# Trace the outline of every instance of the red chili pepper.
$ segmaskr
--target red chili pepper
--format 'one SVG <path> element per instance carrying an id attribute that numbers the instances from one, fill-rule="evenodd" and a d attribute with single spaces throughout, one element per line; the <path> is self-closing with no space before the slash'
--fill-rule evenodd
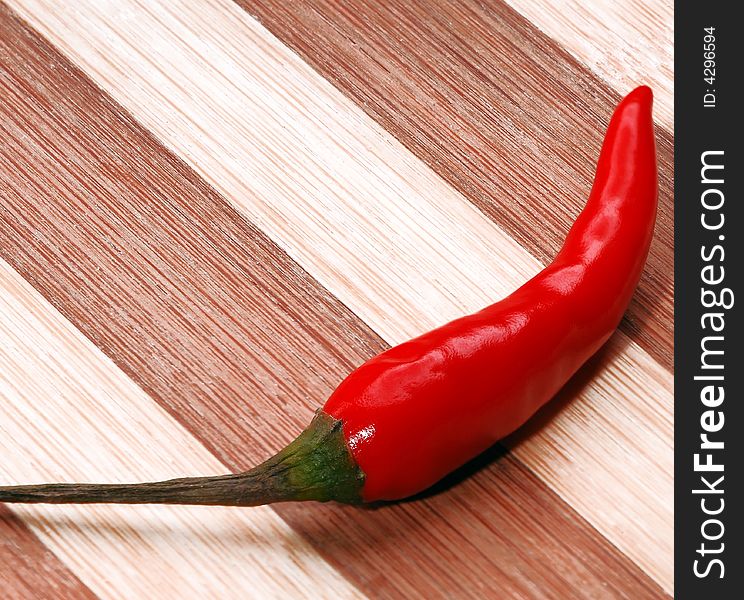
<path id="1" fill-rule="evenodd" d="M 651 90 L 646 86 L 635 89 L 619 104 L 611 120 L 597 165 L 595 181 L 587 205 L 572 227 L 560 252 L 552 263 L 508 297 L 488 307 L 381 353 L 352 372 L 337 388 L 306 430 L 282 452 L 247 473 L 207 478 L 189 478 L 155 483 L 126 485 L 57 484 L 0 488 L 0 502 L 79 502 L 170 503 L 253 505 L 289 500 L 332 500 L 351 502 L 401 499 L 424 490 L 522 425 L 608 340 L 626 310 L 642 271 L 653 234 L 657 204 L 657 176 Z"/>

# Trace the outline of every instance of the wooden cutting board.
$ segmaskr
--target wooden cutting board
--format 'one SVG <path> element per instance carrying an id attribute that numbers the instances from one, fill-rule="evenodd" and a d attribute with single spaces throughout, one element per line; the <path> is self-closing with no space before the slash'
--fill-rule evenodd
<path id="1" fill-rule="evenodd" d="M 252 509 L 172 507 L 0 507 L 0 584 L 3 598 L 661 598 L 673 595 L 672 376 L 673 365 L 672 4 L 666 0 L 627 3 L 558 1 L 295 1 L 6 0 L 0 13 L 0 483 L 58 481 L 130 481 L 242 470 L 269 456 L 296 435 L 333 388 L 351 369 L 379 351 L 506 295 L 550 260 L 587 196 L 605 126 L 617 99 L 639 83 L 655 88 L 661 205 L 654 244 L 637 294 L 617 334 L 544 411 L 519 433 L 460 473 L 446 490 L 418 501 L 374 508 L 290 504 Z"/>

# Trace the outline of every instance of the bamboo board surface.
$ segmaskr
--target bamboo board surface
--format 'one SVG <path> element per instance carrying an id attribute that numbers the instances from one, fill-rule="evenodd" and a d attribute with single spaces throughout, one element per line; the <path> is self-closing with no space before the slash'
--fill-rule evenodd
<path id="1" fill-rule="evenodd" d="M 636 296 L 617 334 L 529 426 L 483 457 L 449 490 L 416 502 L 371 509 L 293 504 L 242 510 L 169 507 L 16 507 L 0 509 L 0 586 L 10 598 L 335 597 L 661 598 L 672 596 L 672 139 L 671 6 L 668 2 L 630 3 L 619 16 L 611 3 L 537 2 L 334 2 L 319 0 L 236 2 L 6 0 L 0 15 L 0 482 L 96 480 L 124 481 L 239 470 L 254 465 L 292 439 L 345 374 L 382 349 L 504 296 L 550 260 L 588 193 L 597 153 L 613 105 L 633 84 L 650 83 L 655 89 L 661 201 L 654 246 Z"/>

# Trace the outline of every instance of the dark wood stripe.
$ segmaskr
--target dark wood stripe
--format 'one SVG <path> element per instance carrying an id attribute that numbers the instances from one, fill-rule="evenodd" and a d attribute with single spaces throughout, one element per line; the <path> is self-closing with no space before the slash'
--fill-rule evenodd
<path id="1" fill-rule="evenodd" d="M 543 262 L 551 260 L 587 197 L 604 130 L 619 95 L 522 16 L 499 0 L 478 0 L 418 2 L 414 0 L 296 0 L 237 0 L 242 6 L 459 191 Z M 657 131 L 660 166 L 660 210 L 654 243 L 639 289 L 621 327 L 670 372 L 673 365 L 673 152 L 671 135 L 660 127 Z"/>
<path id="2" fill-rule="evenodd" d="M 0 597 L 9 600 L 32 600 L 40 599 L 79 600 L 92 599 L 96 597 L 36 536 L 32 531 L 5 506 L 0 504 Z"/>
<path id="3" fill-rule="evenodd" d="M 382 341 L 195 175 L 49 46 L 5 11 L 1 11 L 0 121 L 0 252 L 15 268 L 145 390 L 233 470 L 245 469 L 275 451 L 297 433 L 339 380 L 356 365 L 384 348 Z M 655 598 L 664 596 L 661 589 L 516 460 L 506 454 L 448 493 L 416 502 L 370 510 L 319 505 L 278 505 L 275 510 L 360 589 L 375 597 L 506 596 Z"/>

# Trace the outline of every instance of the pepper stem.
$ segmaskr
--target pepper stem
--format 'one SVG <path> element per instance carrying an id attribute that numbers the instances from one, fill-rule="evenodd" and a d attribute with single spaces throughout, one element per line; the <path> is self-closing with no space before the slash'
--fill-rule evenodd
<path id="1" fill-rule="evenodd" d="M 49 484 L 0 487 L 0 502 L 60 504 L 81 503 L 161 504 L 241 506 L 254 506 L 287 501 L 336 501 L 346 503 L 360 503 L 364 474 L 352 458 L 343 436 L 342 423 L 319 410 L 309 426 L 298 437 L 279 453 L 251 470 L 242 473 L 208 477 L 193 477 L 138 484 Z"/>

